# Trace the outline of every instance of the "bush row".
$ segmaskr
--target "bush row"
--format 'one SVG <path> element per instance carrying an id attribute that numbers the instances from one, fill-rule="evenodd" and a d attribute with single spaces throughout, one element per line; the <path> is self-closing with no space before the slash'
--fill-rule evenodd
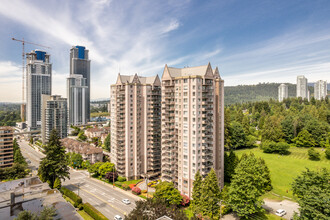
<path id="1" fill-rule="evenodd" d="M 290 145 L 284 142 L 277 142 L 270 141 L 272 142 L 263 142 L 261 146 L 264 153 L 275 153 L 282 154 L 286 155 L 290 153 L 289 151 Z"/>
<path id="2" fill-rule="evenodd" d="M 82 202 L 82 198 L 70 190 L 64 187 L 61 187 L 60 191 L 66 196 L 70 198 L 74 203 L 74 207 L 77 207 L 75 208 L 79 207 L 79 206 Z"/>
<path id="3" fill-rule="evenodd" d="M 108 218 L 107 218 L 100 212 L 91 205 L 89 203 L 85 203 L 84 205 L 83 203 L 83 207 L 84 211 L 94 219 L 97 220 L 108 220 Z"/>

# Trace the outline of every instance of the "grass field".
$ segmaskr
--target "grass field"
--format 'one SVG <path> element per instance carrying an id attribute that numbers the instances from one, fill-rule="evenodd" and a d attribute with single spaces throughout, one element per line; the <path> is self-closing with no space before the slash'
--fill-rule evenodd
<path id="1" fill-rule="evenodd" d="M 240 157 L 243 153 L 247 153 L 251 152 L 255 154 L 255 156 L 260 157 L 264 159 L 270 171 L 273 189 L 270 193 L 265 194 L 264 198 L 277 199 L 285 199 L 285 196 L 295 200 L 291 190 L 291 184 L 294 178 L 308 168 L 311 170 L 316 170 L 320 169 L 324 167 L 330 167 L 330 160 L 325 159 L 325 153 L 320 149 L 316 149 L 321 155 L 321 161 L 312 161 L 308 159 L 308 155 L 307 153 L 308 149 L 302 148 L 291 147 L 290 150 L 291 154 L 281 156 L 277 154 L 267 154 L 262 152 L 259 148 L 239 150 L 234 152 Z M 280 196 L 273 195 L 275 194 Z"/>

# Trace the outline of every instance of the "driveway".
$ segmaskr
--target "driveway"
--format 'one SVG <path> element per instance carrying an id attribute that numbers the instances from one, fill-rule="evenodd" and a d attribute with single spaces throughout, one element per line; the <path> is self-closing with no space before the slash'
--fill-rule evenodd
<path id="1" fill-rule="evenodd" d="M 265 202 L 263 206 L 265 209 L 274 214 L 275 214 L 276 210 L 281 209 L 283 209 L 288 213 L 281 218 L 287 219 L 291 219 L 289 218 L 293 217 L 294 212 L 300 213 L 299 212 L 299 207 L 298 203 L 292 201 L 286 200 L 281 201 L 277 201 L 266 199 L 263 201 Z"/>

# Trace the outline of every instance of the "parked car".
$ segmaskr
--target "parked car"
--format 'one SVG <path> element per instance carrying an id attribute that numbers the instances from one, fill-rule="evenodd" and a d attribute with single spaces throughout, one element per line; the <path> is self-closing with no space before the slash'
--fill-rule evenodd
<path id="1" fill-rule="evenodd" d="M 278 209 L 275 214 L 278 216 L 282 217 L 282 216 L 286 215 L 286 211 L 282 209 Z"/>
<path id="2" fill-rule="evenodd" d="M 120 215 L 116 215 L 114 218 L 114 220 L 123 220 L 123 219 Z"/>
<path id="3" fill-rule="evenodd" d="M 129 199 L 123 199 L 122 202 L 127 205 L 131 203 L 130 202 Z"/>

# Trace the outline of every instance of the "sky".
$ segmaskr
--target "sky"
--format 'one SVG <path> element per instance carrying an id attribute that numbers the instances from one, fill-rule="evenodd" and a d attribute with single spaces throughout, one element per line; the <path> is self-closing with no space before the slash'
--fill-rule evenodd
<path id="1" fill-rule="evenodd" d="M 321 79 L 330 82 L 330 0 L 279 0 L 275 1 L 262 0 L 210 0 L 206 1 L 182 0 L 141 0 L 137 1 L 103 0 L 1 0 L 0 9 L 0 102 L 20 102 L 22 98 L 22 44 L 11 40 L 12 37 L 51 47 L 45 50 L 50 54 L 53 67 L 52 94 L 66 96 L 66 79 L 69 74 L 69 52 L 72 45 L 83 45 L 90 51 L 91 67 L 91 99 L 110 98 L 110 85 L 115 83 L 118 73 L 125 75 L 138 74 L 142 76 L 162 75 L 165 64 L 180 68 L 210 64 L 214 68 L 218 66 L 221 76 L 225 81 L 225 86 L 256 84 L 265 82 L 296 83 L 296 75 L 305 75 L 310 83 Z M 26 44 L 25 52 L 44 48 Z"/>

